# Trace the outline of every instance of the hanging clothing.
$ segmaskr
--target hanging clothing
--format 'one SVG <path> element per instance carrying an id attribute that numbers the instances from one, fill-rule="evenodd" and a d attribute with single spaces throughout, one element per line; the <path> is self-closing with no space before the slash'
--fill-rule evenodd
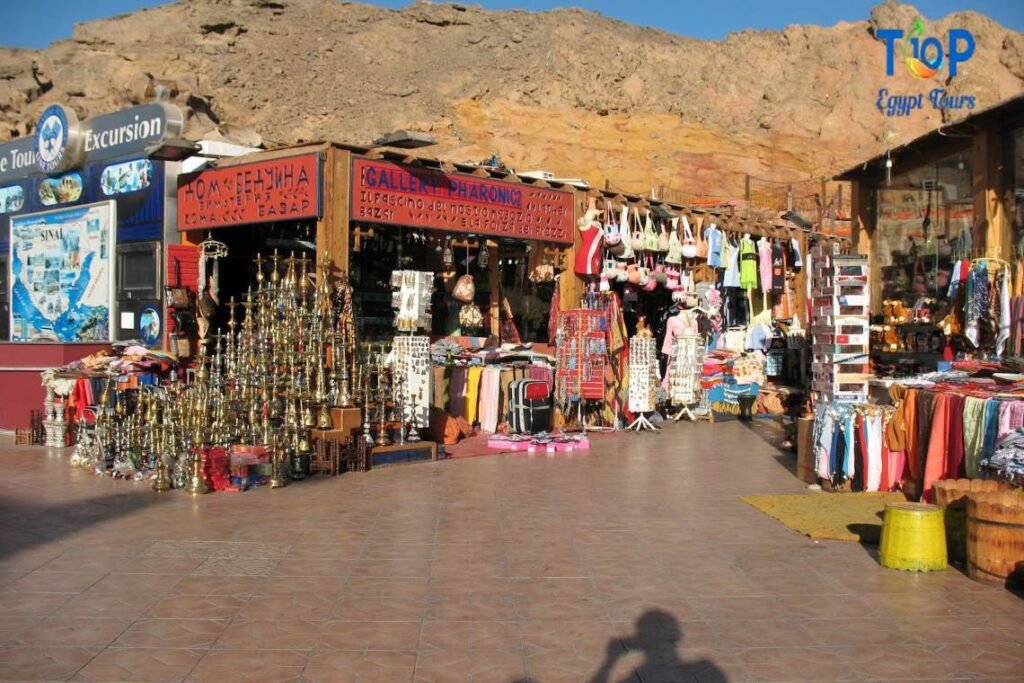
<path id="1" fill-rule="evenodd" d="M 942 478 L 946 479 L 963 477 L 964 467 L 964 441 L 963 418 L 967 397 L 956 394 L 952 394 L 949 409 L 950 414 L 949 427 L 948 450 L 946 454 L 946 466 Z"/>
<path id="2" fill-rule="evenodd" d="M 772 245 L 766 237 L 762 237 L 758 242 L 759 275 L 761 291 L 767 293 L 771 291 L 772 273 Z"/>
<path id="3" fill-rule="evenodd" d="M 1024 401 L 999 401 L 997 424 L 998 425 L 997 440 L 1001 439 L 1018 428 L 1024 425 Z"/>
<path id="4" fill-rule="evenodd" d="M 483 368 L 479 366 L 473 366 L 468 369 L 466 384 L 465 400 L 463 415 L 471 425 L 478 421 L 478 412 L 481 382 L 483 372 Z"/>
<path id="5" fill-rule="evenodd" d="M 990 399 L 986 404 L 983 422 L 983 432 L 982 447 L 980 455 L 980 460 L 984 460 L 991 457 L 994 452 L 997 440 L 999 417 L 1001 401 L 994 399 Z"/>
<path id="6" fill-rule="evenodd" d="M 798 240 L 794 237 L 790 239 L 792 260 L 791 261 L 791 267 L 794 272 L 800 272 L 802 268 L 803 263 Z"/>
<path id="7" fill-rule="evenodd" d="M 757 287 L 757 266 L 758 262 L 757 251 L 753 240 L 746 236 L 740 240 L 739 252 L 740 264 L 740 287 L 746 290 L 751 290 Z"/>
<path id="8" fill-rule="evenodd" d="M 739 246 L 727 240 L 724 246 L 725 251 L 724 256 L 726 267 L 723 278 L 722 287 L 740 287 L 741 283 L 739 265 Z"/>
<path id="9" fill-rule="evenodd" d="M 979 466 L 983 444 L 984 435 L 983 430 L 987 399 L 968 396 L 965 400 L 965 404 L 962 418 L 963 436 L 964 464 L 965 477 L 974 478 L 979 476 L 980 470 Z"/>
<path id="10" fill-rule="evenodd" d="M 465 411 L 467 387 L 468 368 L 464 366 L 455 366 L 452 370 L 450 386 L 449 413 L 455 416 L 463 415 Z"/>
<path id="11" fill-rule="evenodd" d="M 713 268 L 722 268 L 723 234 L 713 222 L 704 232 L 704 238 L 707 243 L 708 251 L 707 261 L 709 266 Z"/>
<path id="12" fill-rule="evenodd" d="M 603 244 L 604 230 L 599 220 L 591 220 L 587 226 L 579 228 L 581 243 L 576 252 L 574 266 L 574 271 L 577 275 L 586 276 L 595 276 L 601 274 L 601 253 Z"/>
<path id="13" fill-rule="evenodd" d="M 990 326 L 990 286 L 987 262 L 979 261 L 970 271 L 967 280 L 967 301 L 965 313 L 966 330 L 965 335 L 976 348 L 980 346 L 986 335 L 986 328 Z"/>
<path id="14" fill-rule="evenodd" d="M 770 290 L 772 293 L 778 295 L 783 293 L 785 284 L 786 262 L 785 250 L 778 244 L 774 244 L 771 249 L 772 255 L 771 285 Z"/>
<path id="15" fill-rule="evenodd" d="M 484 369 L 481 385 L 479 404 L 479 418 L 482 431 L 492 433 L 496 432 L 500 419 L 501 371 L 500 367 L 490 366 Z"/>
<path id="16" fill-rule="evenodd" d="M 686 311 L 680 311 L 677 315 L 670 317 L 666 322 L 665 335 L 661 351 L 662 354 L 669 356 L 674 355 L 675 347 L 675 340 L 677 336 L 686 335 L 695 335 L 699 334 L 699 330 L 696 316 Z"/>
<path id="17" fill-rule="evenodd" d="M 1004 269 L 1000 274 L 999 294 L 998 305 L 999 309 L 998 316 L 993 316 L 998 322 L 998 334 L 996 342 L 996 355 L 1002 356 L 1006 347 L 1006 343 L 1010 336 L 1011 324 L 1009 287 L 1009 273 Z"/>
<path id="18" fill-rule="evenodd" d="M 948 440 L 950 435 L 950 406 L 952 395 L 947 393 L 934 394 L 934 403 L 928 447 L 926 453 L 922 482 L 922 487 L 919 492 L 920 498 L 926 502 L 934 502 L 934 483 L 943 478 L 946 468 L 946 455 L 949 450 Z"/>

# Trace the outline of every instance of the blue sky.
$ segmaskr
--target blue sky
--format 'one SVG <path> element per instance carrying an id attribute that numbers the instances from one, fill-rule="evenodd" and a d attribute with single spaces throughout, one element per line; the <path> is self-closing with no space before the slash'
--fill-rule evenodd
<path id="1" fill-rule="evenodd" d="M 718 39 L 730 32 L 745 29 L 778 29 L 793 23 L 831 25 L 837 22 L 865 19 L 878 0 L 846 0 L 839 3 L 816 0 L 604 0 L 567 2 L 555 0 L 478 0 L 478 4 L 494 9 L 514 8 L 540 10 L 561 6 L 579 6 L 639 25 L 654 26 L 685 35 L 701 38 Z M 0 22 L 0 45 L 12 47 L 44 47 L 51 41 L 69 37 L 74 23 L 164 4 L 161 0 L 48 0 L 44 2 L 9 0 L 4 3 L 3 18 Z M 970 9 L 989 15 L 1003 25 L 1018 31 L 1024 31 L 1024 2 L 1016 0 L 918 0 L 912 3 L 928 18 L 937 18 L 954 11 Z M 409 3 L 405 0 L 378 0 L 372 4 L 398 8 Z"/>

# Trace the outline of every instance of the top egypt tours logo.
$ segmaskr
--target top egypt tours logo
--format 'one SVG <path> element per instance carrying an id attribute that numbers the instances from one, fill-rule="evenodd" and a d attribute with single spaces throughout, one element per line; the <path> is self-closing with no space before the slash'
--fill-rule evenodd
<path id="1" fill-rule="evenodd" d="M 886 53 L 886 76 L 893 77 L 896 73 L 897 58 L 910 74 L 919 81 L 938 79 L 948 71 L 948 78 L 956 77 L 964 64 L 969 61 L 975 52 L 976 44 L 973 34 L 965 28 L 950 28 L 944 42 L 940 36 L 926 35 L 923 21 L 920 17 L 916 17 L 909 31 L 891 28 L 878 29 L 876 36 L 884 42 Z M 875 104 L 885 116 L 909 116 L 915 110 L 922 109 L 927 101 L 934 110 L 963 109 L 974 109 L 977 99 L 972 95 L 955 95 L 947 93 L 943 88 L 935 88 L 926 93 L 899 93 L 881 87 Z"/>

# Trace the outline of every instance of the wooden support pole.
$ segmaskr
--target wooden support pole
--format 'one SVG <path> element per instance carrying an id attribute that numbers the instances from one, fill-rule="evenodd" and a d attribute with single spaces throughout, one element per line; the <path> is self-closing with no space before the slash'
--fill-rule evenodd
<path id="1" fill-rule="evenodd" d="M 500 313 L 501 309 L 500 272 L 500 245 L 481 236 L 481 242 L 486 243 L 489 251 L 488 270 L 490 298 L 489 304 L 490 324 L 490 334 L 500 340 Z"/>
<path id="2" fill-rule="evenodd" d="M 1012 254 L 1012 233 L 1009 212 L 1004 203 L 1004 153 L 1000 144 L 1003 136 L 995 126 L 986 128 L 974 135 L 972 160 L 973 176 L 973 194 L 975 221 L 982 220 L 984 224 L 984 254 L 993 257 L 1009 259 Z"/>
<path id="3" fill-rule="evenodd" d="M 873 245 L 874 232 L 876 228 L 874 217 L 873 206 L 874 187 L 869 181 L 861 180 L 853 180 L 851 184 L 851 228 L 854 253 L 867 256 L 870 276 L 870 301 L 872 310 L 881 312 L 881 285 L 883 275 L 878 267 L 878 262 Z"/>

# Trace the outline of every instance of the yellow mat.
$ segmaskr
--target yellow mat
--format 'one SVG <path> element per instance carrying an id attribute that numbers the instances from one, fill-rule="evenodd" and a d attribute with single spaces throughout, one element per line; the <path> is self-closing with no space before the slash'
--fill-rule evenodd
<path id="1" fill-rule="evenodd" d="M 881 533 L 882 513 L 889 502 L 905 502 L 905 496 L 900 493 L 819 493 L 776 495 L 755 495 L 741 496 L 742 500 L 795 531 L 816 539 L 827 539 L 877 544 Z"/>

